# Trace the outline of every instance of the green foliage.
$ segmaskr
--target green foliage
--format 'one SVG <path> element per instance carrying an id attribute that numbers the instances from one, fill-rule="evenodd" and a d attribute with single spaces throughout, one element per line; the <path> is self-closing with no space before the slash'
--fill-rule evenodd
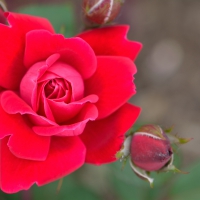
<path id="1" fill-rule="evenodd" d="M 23 7 L 17 10 L 21 13 L 27 14 L 44 17 L 48 19 L 52 24 L 54 28 L 57 33 L 61 33 L 65 35 L 67 37 L 73 36 L 75 32 L 75 13 L 74 9 L 73 4 L 67 3 L 63 4 L 56 4 L 36 5 L 32 5 Z"/>

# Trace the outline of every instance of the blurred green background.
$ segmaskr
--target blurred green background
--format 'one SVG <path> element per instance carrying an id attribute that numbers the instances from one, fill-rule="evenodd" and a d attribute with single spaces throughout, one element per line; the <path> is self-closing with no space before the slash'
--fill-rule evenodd
<path id="1" fill-rule="evenodd" d="M 190 143 L 183 146 L 177 150 L 176 164 L 181 170 L 191 172 L 186 175 L 168 173 L 158 174 L 154 173 L 155 180 L 154 189 L 150 188 L 147 182 L 142 181 L 133 173 L 128 164 L 123 171 L 121 168 L 121 163 L 118 162 L 102 166 L 96 166 L 86 165 L 74 173 L 64 178 L 62 188 L 57 192 L 58 181 L 42 187 L 33 186 L 30 190 L 10 195 L 0 192 L 0 200 L 83 200 L 187 200 L 200 200 L 200 152 L 199 148 L 200 138 L 199 134 L 200 130 L 200 94 L 199 90 L 200 80 L 200 41 L 199 37 L 200 33 L 200 0 L 193 0 L 126 0 L 126 1 L 115 23 L 130 24 L 130 29 L 128 39 L 140 41 L 144 46 L 142 51 L 136 61 L 138 72 L 136 76 L 135 82 L 137 86 L 137 95 L 133 97 L 131 101 L 135 104 L 141 106 L 143 110 L 138 122 L 143 124 L 148 123 L 154 123 L 167 127 L 174 125 L 174 132 L 182 137 L 190 137 L 195 138 Z M 7 0 L 8 9 L 12 11 L 25 13 L 42 16 L 49 19 L 57 32 L 62 33 L 67 37 L 72 36 L 83 30 L 83 25 L 81 9 L 81 0 Z"/>

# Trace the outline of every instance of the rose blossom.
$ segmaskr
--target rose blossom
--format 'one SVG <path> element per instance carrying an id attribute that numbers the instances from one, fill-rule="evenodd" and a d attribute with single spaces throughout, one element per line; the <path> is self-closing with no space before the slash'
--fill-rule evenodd
<path id="1" fill-rule="evenodd" d="M 132 61 L 137 55 L 141 47 L 139 43 L 127 40 L 126 35 L 128 30 L 128 26 L 113 26 L 84 32 L 73 38 L 65 38 L 60 34 L 55 34 L 52 25 L 45 19 L 21 14 L 5 13 L 10 26 L 0 24 L 0 45 L 0 65 L 1 69 L 0 78 L 0 121 L 1 161 L 0 165 L 1 181 L 0 187 L 4 192 L 11 193 L 28 188 L 35 183 L 40 186 L 60 178 L 76 170 L 85 163 L 89 163 L 98 165 L 111 162 L 116 160 L 115 155 L 122 145 L 125 132 L 132 126 L 139 114 L 140 108 L 126 102 L 135 92 L 135 86 L 133 82 L 133 76 L 137 71 Z"/>

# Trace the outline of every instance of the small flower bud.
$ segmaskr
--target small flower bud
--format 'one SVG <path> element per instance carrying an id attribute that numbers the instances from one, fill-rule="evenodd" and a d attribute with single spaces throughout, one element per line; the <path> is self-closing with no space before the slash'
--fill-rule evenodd
<path id="1" fill-rule="evenodd" d="M 122 3 L 125 1 L 123 0 L 84 0 L 83 3 L 83 11 L 86 18 L 89 22 L 101 25 L 108 23 L 114 20 L 118 14 L 122 5 Z"/>
<path id="2" fill-rule="evenodd" d="M 153 183 L 154 179 L 149 176 L 151 171 L 171 171 L 179 173 L 186 173 L 188 172 L 183 172 L 176 168 L 173 164 L 173 160 L 174 158 L 172 149 L 171 144 L 183 144 L 189 142 L 192 138 L 181 138 L 176 135 L 171 134 L 171 128 L 167 130 L 163 131 L 160 126 L 156 125 L 145 125 L 135 132 L 131 131 L 126 138 L 123 145 L 119 152 L 118 151 L 115 157 L 123 161 L 123 166 L 125 165 L 127 160 L 129 159 L 130 165 L 132 169 L 137 175 L 143 179 L 148 181 L 153 188 Z"/>
<path id="3" fill-rule="evenodd" d="M 8 10 L 7 9 L 4 1 L 2 0 L 0 0 L 0 23 L 2 24 L 6 24 L 7 22 L 5 15 L 4 17 L 4 12 Z"/>
<path id="4" fill-rule="evenodd" d="M 165 166 L 169 161 L 171 158 L 172 154 L 172 150 L 169 139 L 160 127 L 155 125 L 147 125 L 142 127 L 135 133 L 134 134 L 132 138 L 130 150 L 131 156 L 131 161 L 137 166 L 144 170 L 149 171 L 155 171 L 159 170 Z"/>

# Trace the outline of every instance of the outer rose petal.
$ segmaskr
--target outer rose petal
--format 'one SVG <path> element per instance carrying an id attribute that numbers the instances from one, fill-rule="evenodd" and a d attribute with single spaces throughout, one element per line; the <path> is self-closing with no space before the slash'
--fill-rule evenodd
<path id="1" fill-rule="evenodd" d="M 33 131 L 26 120 L 20 115 L 10 115 L 5 112 L 0 105 L 0 114 L 1 118 L 0 123 L 0 138 L 2 138 L 8 135 L 12 135 L 9 139 L 8 144 L 10 151 L 16 156 L 20 158 L 28 159 L 33 160 L 42 160 L 46 159 L 47 154 L 48 154 L 50 142 L 50 137 L 45 137 L 39 136 L 33 132 Z"/>
<path id="2" fill-rule="evenodd" d="M 113 26 L 90 30 L 82 33 L 77 36 L 81 38 L 84 40 L 91 46 L 94 51 L 96 55 L 105 55 L 124 56 L 129 58 L 133 61 L 137 56 L 139 52 L 142 47 L 141 43 L 127 40 L 126 36 L 129 29 L 129 26 L 125 25 L 120 25 L 122 26 Z"/>
<path id="3" fill-rule="evenodd" d="M 4 138 L 4 137 L 12 134 L 18 126 L 18 122 L 21 121 L 21 116 L 19 115 L 13 115 L 7 114 L 4 110 L 1 105 L 1 102 L 0 105 L 0 139 Z M 10 125 L 11 123 L 12 125 L 12 126 Z"/>
<path id="4" fill-rule="evenodd" d="M 33 123 L 34 124 L 42 126 L 57 125 L 56 123 L 42 116 L 40 116 L 32 110 L 32 108 L 28 105 L 17 95 L 12 91 L 5 91 L 2 93 L 1 100 L 1 104 L 4 110 L 9 114 L 15 114 L 28 115 L 29 118 Z M 15 102 L 14 104 L 12 103 Z"/>
<path id="5" fill-rule="evenodd" d="M 16 130 L 16 131 L 10 138 L 8 144 L 10 150 L 16 157 L 25 159 L 41 161 L 45 160 L 47 156 L 49 151 L 50 141 L 50 137 L 45 137 L 39 136 L 33 132 L 33 130 L 28 125 L 20 123 L 21 127 L 21 129 Z"/>
<path id="6" fill-rule="evenodd" d="M 99 114 L 98 119 L 103 118 L 109 115 L 115 111 L 126 102 L 131 96 L 135 94 L 135 86 L 133 82 L 133 76 L 136 72 L 136 67 L 130 59 L 124 57 L 108 56 L 101 56 L 103 57 L 97 56 L 97 62 L 98 66 L 96 71 L 94 75 L 90 78 L 85 81 L 85 94 L 87 95 L 91 94 L 95 94 L 99 97 L 99 101 L 95 104 L 99 110 Z"/>
<path id="7" fill-rule="evenodd" d="M 133 125 L 137 118 L 140 112 L 140 108 L 127 103 L 114 113 L 108 117 L 103 119 L 88 123 L 82 135 L 80 136 L 86 147 L 87 151 L 86 158 L 86 162 L 98 165 L 111 162 L 116 160 L 115 155 L 120 148 L 123 142 L 126 131 Z"/>
<path id="8" fill-rule="evenodd" d="M 0 148 L 1 156 L 0 154 L 1 161 L 1 165 L 0 172 L 1 176 L 0 183 L 0 187 L 4 192 L 11 193 L 17 192 L 21 190 L 27 190 L 35 183 L 40 186 L 46 184 L 50 182 L 58 179 L 71 173 L 83 165 L 85 160 L 85 147 L 81 141 L 78 137 L 53 137 L 51 143 L 49 154 L 45 161 L 31 161 L 17 158 L 11 154 L 7 146 L 7 138 L 2 139 L 0 144 Z"/>
<path id="9" fill-rule="evenodd" d="M 25 36 L 28 31 L 36 29 L 44 29 L 49 31 L 53 33 L 54 31 L 49 21 L 43 18 L 37 17 L 21 14 L 10 13 L 6 13 L 7 18 L 11 26 L 7 26 L 0 23 L 0 35 L 1 33 L 0 42 L 0 72 L 1 70 L 0 77 L 0 86 L 4 87 L 8 89 L 15 89 L 19 87 L 19 84 L 24 74 L 26 69 L 23 64 L 23 60 L 25 45 Z"/>
<path id="10" fill-rule="evenodd" d="M 1 115 L 0 124 L 0 139 L 4 138 L 5 136 L 12 135 L 9 139 L 8 145 L 13 154 L 20 158 L 22 158 L 34 160 L 42 160 L 46 159 L 47 154 L 48 154 L 50 142 L 50 137 L 45 137 L 39 136 L 33 132 L 30 125 L 26 119 L 26 118 L 18 114 L 9 114 L 4 111 L 0 102 L 0 117 Z"/>
<path id="11" fill-rule="evenodd" d="M 32 31 L 27 34 L 26 43 L 26 48 L 24 62 L 27 67 L 31 67 L 35 63 L 45 60 L 50 56 L 55 53 L 59 53 L 61 57 L 59 58 L 67 64 L 73 67 L 81 74 L 84 79 L 89 77 L 95 72 L 96 68 L 96 58 L 94 53 L 90 46 L 83 40 L 79 38 L 71 38 L 65 39 L 61 34 L 54 35 L 47 31 L 41 31 Z M 42 48 L 37 47 L 43 47 Z"/>

